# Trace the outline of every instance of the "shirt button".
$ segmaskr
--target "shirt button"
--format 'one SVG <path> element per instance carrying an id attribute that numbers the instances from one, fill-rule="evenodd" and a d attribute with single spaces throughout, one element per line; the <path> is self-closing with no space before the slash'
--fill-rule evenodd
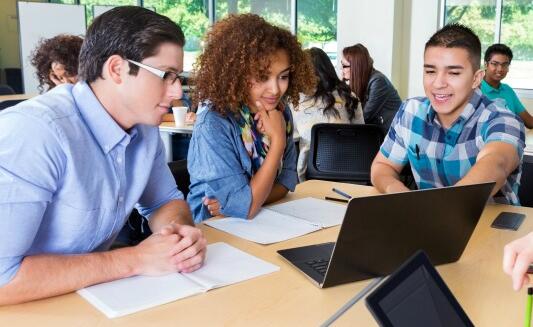
<path id="1" fill-rule="evenodd" d="M 123 202 L 124 199 L 121 195 L 118 200 L 120 201 L 118 202 Z"/>
<path id="2" fill-rule="evenodd" d="M 117 161 L 119 164 L 122 163 L 122 159 L 123 158 L 119 157 L 118 156 Z"/>

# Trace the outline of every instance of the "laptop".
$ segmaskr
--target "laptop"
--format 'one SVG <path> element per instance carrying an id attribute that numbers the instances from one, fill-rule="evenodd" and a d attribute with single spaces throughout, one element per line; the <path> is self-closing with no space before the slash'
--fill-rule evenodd
<path id="1" fill-rule="evenodd" d="M 413 253 L 420 249 L 424 250 L 431 258 L 434 265 L 455 262 L 460 258 L 475 228 L 495 183 L 487 183 L 420 190 L 408 192 L 353 198 L 349 202 L 336 242 L 279 250 L 279 254 L 303 273 L 318 287 L 324 288 L 390 274 Z"/>
<path id="2" fill-rule="evenodd" d="M 387 327 L 409 327 L 442 326 L 473 327 L 474 325 L 467 315 L 442 278 L 430 262 L 424 251 L 419 251 L 393 273 L 371 293 L 366 297 L 366 306 L 380 326 Z"/>

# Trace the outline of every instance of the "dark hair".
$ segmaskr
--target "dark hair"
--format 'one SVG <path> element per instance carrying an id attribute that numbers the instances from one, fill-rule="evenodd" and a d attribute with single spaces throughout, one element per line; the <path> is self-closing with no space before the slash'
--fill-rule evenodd
<path id="1" fill-rule="evenodd" d="M 252 14 L 231 15 L 217 22 L 204 37 L 205 43 L 204 51 L 198 58 L 195 64 L 195 91 L 193 95 L 193 107 L 197 106 L 200 101 L 208 100 L 213 104 L 212 109 L 224 115 L 230 112 L 237 113 L 243 103 L 248 101 L 251 77 L 261 81 L 268 77 L 270 66 L 270 57 L 279 50 L 284 50 L 289 58 L 290 69 L 289 74 L 289 85 L 283 100 L 292 103 L 295 107 L 298 105 L 300 92 L 308 94 L 312 93 L 316 84 L 316 78 L 313 71 L 312 63 L 302 49 L 296 37 L 287 30 L 280 28 L 269 23 L 259 16 Z"/>
<path id="2" fill-rule="evenodd" d="M 121 6 L 110 10 L 97 17 L 88 29 L 81 49 L 79 61 L 79 79 L 90 83 L 101 77 L 103 65 L 110 56 L 114 55 L 140 62 L 144 59 L 156 54 L 160 45 L 166 42 L 174 43 L 182 48 L 186 42 L 182 30 L 168 18 L 152 11 L 138 6 Z M 130 74 L 137 75 L 138 67 L 130 63 Z"/>
<path id="3" fill-rule="evenodd" d="M 489 62 L 494 54 L 501 54 L 506 56 L 509 58 L 509 62 L 511 62 L 513 58 L 513 53 L 511 49 L 507 46 L 505 44 L 501 44 L 497 43 L 490 46 L 489 46 L 485 52 L 484 59 L 485 62 Z"/>
<path id="4" fill-rule="evenodd" d="M 350 63 L 350 73 L 349 84 L 351 89 L 357 96 L 364 106 L 367 100 L 367 91 L 368 85 L 371 75 L 374 71 L 373 60 L 370 55 L 367 48 L 358 42 L 358 44 L 344 48 L 343 53 L 344 58 Z"/>
<path id="5" fill-rule="evenodd" d="M 315 104 L 318 99 L 323 101 L 326 105 L 323 109 L 323 114 L 326 116 L 333 116 L 340 117 L 338 110 L 334 107 L 336 100 L 332 93 L 333 91 L 337 90 L 338 94 L 345 102 L 344 106 L 348 113 L 348 116 L 351 121 L 354 117 L 359 101 L 352 93 L 348 85 L 347 85 L 338 78 L 334 67 L 330 59 L 322 49 L 313 47 L 305 51 L 310 55 L 310 56 L 315 68 L 315 73 L 318 78 L 318 82 L 316 92 L 310 98 L 314 98 Z"/>
<path id="6" fill-rule="evenodd" d="M 474 72 L 480 68 L 481 52 L 481 44 L 477 35 L 469 28 L 461 24 L 453 23 L 445 26 L 432 35 L 425 45 L 425 50 L 430 47 L 461 48 L 467 50 Z"/>
<path id="7" fill-rule="evenodd" d="M 60 34 L 60 35 L 47 39 L 41 39 L 31 56 L 31 64 L 36 68 L 36 72 L 39 83 L 38 88 L 40 92 L 44 91 L 43 87 L 46 83 L 48 91 L 57 85 L 50 79 L 50 74 L 53 62 L 56 62 L 64 66 L 66 74 L 70 77 L 77 76 L 78 74 L 78 58 L 83 40 L 81 37 L 72 35 Z"/>

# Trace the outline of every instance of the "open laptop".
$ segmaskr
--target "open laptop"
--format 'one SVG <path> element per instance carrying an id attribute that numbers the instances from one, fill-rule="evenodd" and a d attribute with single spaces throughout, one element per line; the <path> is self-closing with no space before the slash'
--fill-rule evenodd
<path id="1" fill-rule="evenodd" d="M 436 265 L 458 261 L 465 248 L 486 204 L 495 183 L 485 183 L 463 186 L 455 186 L 365 197 L 351 198 L 336 242 L 280 250 L 277 252 L 306 275 L 313 282 L 321 288 L 388 275 L 407 259 L 411 254 L 420 249 L 425 251 Z"/>

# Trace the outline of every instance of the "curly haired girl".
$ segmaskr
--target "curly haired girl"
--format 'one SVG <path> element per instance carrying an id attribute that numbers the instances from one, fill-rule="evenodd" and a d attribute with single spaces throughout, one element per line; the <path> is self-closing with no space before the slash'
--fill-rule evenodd
<path id="1" fill-rule="evenodd" d="M 196 64 L 195 80 L 196 84 L 193 103 L 199 106 L 198 115 L 188 153 L 188 168 L 191 178 L 190 192 L 187 198 L 196 222 L 215 216 L 225 216 L 252 218 L 257 214 L 263 204 L 273 202 L 285 196 L 289 190 L 293 191 L 297 183 L 296 164 L 296 152 L 292 136 L 292 117 L 287 103 L 298 104 L 300 91 L 307 94 L 314 92 L 316 81 L 312 64 L 295 37 L 288 31 L 270 24 L 260 17 L 252 14 L 232 15 L 216 23 L 206 36 L 206 45 Z"/>
<path id="2" fill-rule="evenodd" d="M 78 36 L 61 34 L 52 38 L 41 40 L 35 49 L 32 54 L 31 64 L 35 67 L 37 76 L 39 83 L 38 87 L 41 92 L 44 90 L 43 86 L 47 84 L 47 91 L 60 84 L 69 83 L 73 84 L 77 82 L 78 68 L 78 59 L 83 39 Z"/>

